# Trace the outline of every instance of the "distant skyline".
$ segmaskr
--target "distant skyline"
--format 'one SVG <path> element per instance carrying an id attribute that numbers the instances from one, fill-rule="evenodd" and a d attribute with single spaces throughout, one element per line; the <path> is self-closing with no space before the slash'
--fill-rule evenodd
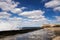
<path id="1" fill-rule="evenodd" d="M 21 27 L 39 27 L 44 24 L 60 24 L 60 0 L 0 0 L 0 26 L 1 26 L 0 30 L 2 30 L 4 28 L 5 29 L 9 29 L 7 30 L 12 29 L 19 29 Z"/>

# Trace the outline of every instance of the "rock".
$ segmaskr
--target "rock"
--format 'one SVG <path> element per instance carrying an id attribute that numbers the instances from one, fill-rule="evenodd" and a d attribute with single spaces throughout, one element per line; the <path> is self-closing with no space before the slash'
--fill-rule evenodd
<path id="1" fill-rule="evenodd" d="M 60 36 L 55 36 L 57 37 L 53 38 L 53 40 L 60 40 Z"/>
<path id="2" fill-rule="evenodd" d="M 0 39 L 1 40 L 51 40 L 54 35 L 54 32 L 51 31 L 47 29 L 40 29 L 42 30 L 38 30 L 31 32 L 23 34 L 17 34 L 12 36 L 8 36 Z"/>

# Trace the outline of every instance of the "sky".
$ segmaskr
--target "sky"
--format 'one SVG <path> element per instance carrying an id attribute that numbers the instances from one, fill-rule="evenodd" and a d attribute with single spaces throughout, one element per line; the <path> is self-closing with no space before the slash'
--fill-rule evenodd
<path id="1" fill-rule="evenodd" d="M 44 24 L 60 24 L 60 0 L 0 0 L 0 30 L 15 30 L 19 29 L 23 27 L 39 27 Z"/>

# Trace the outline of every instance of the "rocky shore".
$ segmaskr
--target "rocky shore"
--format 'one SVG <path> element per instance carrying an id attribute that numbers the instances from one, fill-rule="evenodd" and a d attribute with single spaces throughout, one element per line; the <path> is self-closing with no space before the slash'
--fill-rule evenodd
<path id="1" fill-rule="evenodd" d="M 0 35 L 1 37 L 0 37 L 0 40 L 60 40 L 60 25 L 50 26 L 50 25 L 47 25 L 47 26 L 42 26 L 43 27 L 43 29 L 39 29 L 37 30 L 35 29 L 33 32 L 31 29 L 30 32 L 27 32 L 27 30 L 24 31 L 25 33 L 23 33 L 23 31 L 18 31 L 16 32 L 16 31 L 15 32 L 12 31 L 12 32 L 9 33 L 8 31 L 8 35 L 5 35 L 5 36 Z M 12 35 L 9 34 L 12 33 Z M 6 32 L 5 34 L 7 34 Z M 27 33 L 26 32 L 27 32 Z M 1 33 L 0 34 L 1 34 Z M 4 34 L 4 33 L 3 33 Z"/>
<path id="2" fill-rule="evenodd" d="M 3 37 L 5 38 L 0 38 L 0 40 L 51 40 L 54 35 L 54 33 L 52 31 L 44 29 L 40 29 L 42 30 L 38 30 L 31 32 L 23 34 L 18 34 L 9 36 Z"/>

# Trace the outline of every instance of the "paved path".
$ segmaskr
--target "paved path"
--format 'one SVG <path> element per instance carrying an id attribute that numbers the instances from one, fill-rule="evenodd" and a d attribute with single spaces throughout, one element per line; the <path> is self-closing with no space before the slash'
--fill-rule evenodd
<path id="1" fill-rule="evenodd" d="M 7 36 L 3 38 L 0 38 L 0 40 L 51 40 L 51 37 L 55 36 L 53 35 L 55 34 L 51 31 L 46 29 L 40 29 L 42 30 L 38 30 L 31 32 L 23 34 L 18 34 L 11 36 Z"/>

